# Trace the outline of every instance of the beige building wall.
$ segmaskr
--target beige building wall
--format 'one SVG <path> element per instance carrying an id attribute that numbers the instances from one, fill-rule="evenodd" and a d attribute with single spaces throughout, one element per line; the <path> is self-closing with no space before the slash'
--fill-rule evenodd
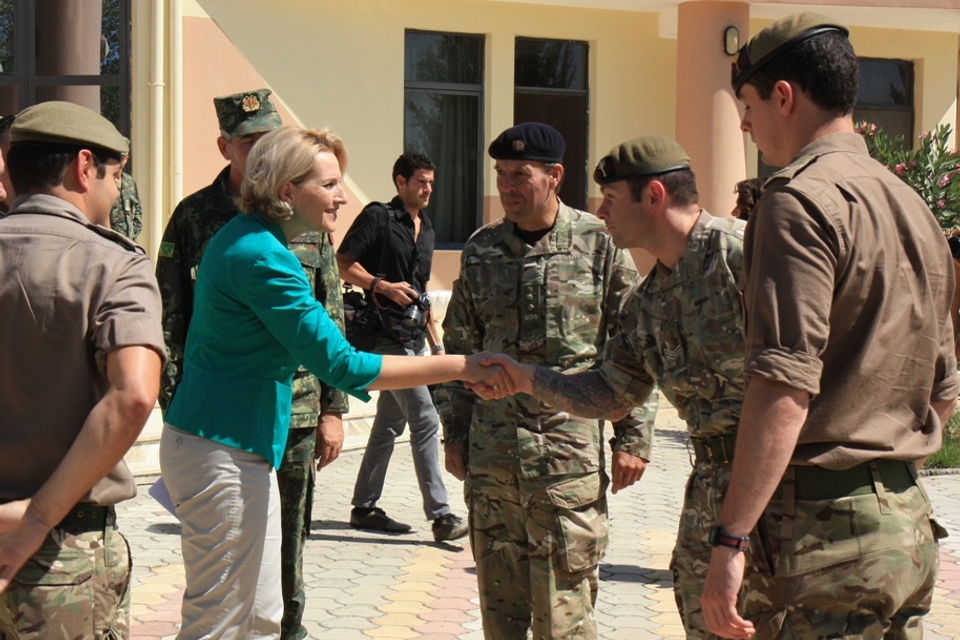
<path id="1" fill-rule="evenodd" d="M 345 231 L 362 204 L 372 199 L 389 199 L 395 192 L 390 179 L 392 163 L 403 150 L 404 74 L 404 33 L 407 28 L 486 35 L 484 138 L 486 142 L 513 123 L 514 38 L 521 36 L 584 40 L 590 44 L 591 107 L 589 145 L 591 162 L 621 140 L 645 133 L 674 134 L 676 40 L 659 37 L 657 14 L 496 2 L 436 0 L 323 2 L 303 0 L 274 0 L 267 13 L 253 0 L 198 0 L 191 15 L 184 17 L 184 94 L 192 99 L 184 104 L 185 194 L 189 186 L 209 183 L 206 166 L 222 166 L 210 132 L 216 121 L 207 95 L 245 88 L 259 75 L 287 106 L 292 116 L 307 126 L 331 126 L 343 136 L 350 153 L 348 176 L 354 198 L 338 225 Z M 459 253 L 439 251 L 435 259 L 432 288 L 448 289 L 458 273 Z M 484 164 L 484 220 L 502 216 L 490 161 Z M 592 188 L 593 203 L 599 192 Z"/>
<path id="2" fill-rule="evenodd" d="M 366 201 L 393 197 L 390 168 L 403 147 L 404 74 L 404 31 L 410 29 L 485 34 L 484 143 L 512 124 L 514 41 L 517 36 L 580 39 L 590 44 L 589 160 L 591 164 L 621 140 L 647 133 L 676 136 L 677 40 L 661 13 L 480 0 L 273 0 L 268 11 L 252 0 L 181 0 L 182 18 L 182 195 L 187 195 L 209 183 L 225 163 L 216 148 L 217 125 L 212 105 L 213 96 L 265 86 L 273 89 L 284 121 L 311 126 L 331 126 L 345 138 L 351 155 L 346 179 L 351 198 L 339 222 L 341 236 Z M 916 134 L 942 122 L 957 123 L 956 86 L 960 39 L 956 33 L 853 27 L 851 37 L 859 55 L 903 58 L 916 62 Z M 147 216 L 161 216 L 161 230 L 177 202 L 170 196 L 175 162 L 169 143 L 173 109 L 168 101 L 175 79 L 168 68 L 162 79 L 166 100 L 163 150 L 149 149 L 149 97 L 156 89 L 150 70 L 153 57 L 152 1 L 134 0 L 134 134 L 135 174 L 142 191 L 163 190 L 159 212 L 149 211 Z M 447 290 L 458 272 L 459 251 L 438 251 L 431 286 Z M 483 219 L 488 221 L 502 216 L 491 161 L 483 162 Z M 155 253 L 160 237 L 147 222 L 141 241 Z M 746 140 L 746 175 L 756 174 L 756 148 Z M 591 184 L 587 208 L 595 211 L 600 192 Z M 751 18 L 748 29 L 753 34 L 771 20 Z M 151 184 L 155 162 L 164 176 L 161 185 Z M 167 24 L 162 32 L 167 47 L 173 25 Z M 640 253 L 635 256 L 644 270 L 651 261 Z M 160 55 L 169 63 L 172 54 L 161 49 Z"/>

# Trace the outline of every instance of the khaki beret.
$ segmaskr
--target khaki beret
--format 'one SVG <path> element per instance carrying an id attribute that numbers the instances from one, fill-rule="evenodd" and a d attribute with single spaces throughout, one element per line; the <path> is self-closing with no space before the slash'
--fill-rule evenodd
<path id="1" fill-rule="evenodd" d="M 732 86 L 737 94 L 749 78 L 759 69 L 780 55 L 812 37 L 831 31 L 839 32 L 846 36 L 850 35 L 848 29 L 843 25 L 827 16 L 812 12 L 805 12 L 785 17 L 764 28 L 750 39 L 739 51 L 732 66 Z"/>
<path id="2" fill-rule="evenodd" d="M 527 122 L 510 128 L 501 133 L 489 146 L 488 151 L 491 158 L 499 160 L 532 160 L 548 163 L 562 163 L 565 146 L 565 140 L 558 130 L 547 124 L 536 122 Z"/>
<path id="3" fill-rule="evenodd" d="M 257 90 L 214 98 L 214 103 L 217 114 L 220 130 L 232 136 L 243 136 L 272 131 L 282 126 L 282 121 L 274 105 L 269 97 L 273 92 L 268 89 Z"/>
<path id="4" fill-rule="evenodd" d="M 18 114 L 10 130 L 11 143 L 34 142 L 95 147 L 121 155 L 129 154 L 129 143 L 110 121 L 99 114 L 85 107 L 68 102 L 56 101 L 48 101 L 27 108 Z"/>
<path id="5" fill-rule="evenodd" d="M 635 138 L 625 142 L 612 149 L 598 164 L 594 172 L 593 179 L 600 185 L 606 185 L 614 182 L 631 178 L 663 174 L 675 171 L 690 169 L 690 158 L 681 146 L 672 139 L 660 136 L 651 135 Z"/>

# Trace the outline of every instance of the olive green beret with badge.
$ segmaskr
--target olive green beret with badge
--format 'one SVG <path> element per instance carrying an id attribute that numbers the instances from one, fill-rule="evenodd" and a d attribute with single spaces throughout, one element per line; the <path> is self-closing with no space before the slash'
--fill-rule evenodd
<path id="1" fill-rule="evenodd" d="M 269 97 L 272 93 L 268 88 L 213 98 L 216 109 L 220 130 L 231 136 L 244 136 L 272 131 L 282 126 L 282 122 L 276 109 Z"/>
<path id="2" fill-rule="evenodd" d="M 494 160 L 532 160 L 547 163 L 562 163 L 565 146 L 565 141 L 561 133 L 553 127 L 547 124 L 536 122 L 528 122 L 511 127 L 500 134 L 489 146 L 488 153 Z"/>
<path id="3" fill-rule="evenodd" d="M 814 36 L 833 31 L 848 36 L 849 32 L 846 27 L 828 16 L 812 12 L 805 12 L 785 17 L 764 28 L 754 36 L 740 49 L 732 66 L 732 83 L 735 93 L 739 94 L 740 89 L 756 71 L 780 55 Z"/>
<path id="4" fill-rule="evenodd" d="M 593 178 L 600 186 L 626 179 L 663 174 L 675 171 L 690 169 L 690 159 L 686 152 L 675 140 L 660 136 L 651 135 L 635 138 L 625 142 L 612 149 L 607 155 L 600 160 L 594 172 Z"/>
<path id="5" fill-rule="evenodd" d="M 110 121 L 99 114 L 85 107 L 73 103 L 60 101 L 48 101 L 26 108 L 18 114 L 10 130 L 11 143 L 37 143 L 55 145 L 73 145 L 98 149 L 121 156 L 129 154 L 129 143 Z"/>

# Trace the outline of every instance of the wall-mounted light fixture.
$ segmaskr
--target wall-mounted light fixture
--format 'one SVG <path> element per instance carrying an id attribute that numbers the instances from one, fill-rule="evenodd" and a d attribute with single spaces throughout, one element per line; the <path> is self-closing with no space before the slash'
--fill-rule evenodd
<path id="1" fill-rule="evenodd" d="M 736 54 L 740 48 L 739 41 L 739 30 L 734 26 L 729 26 L 724 30 L 723 45 L 724 50 L 727 55 L 732 56 Z"/>

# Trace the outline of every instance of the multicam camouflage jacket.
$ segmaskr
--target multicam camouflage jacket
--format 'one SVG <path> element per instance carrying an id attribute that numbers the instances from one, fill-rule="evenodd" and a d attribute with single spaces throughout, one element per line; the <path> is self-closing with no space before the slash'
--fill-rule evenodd
<path id="1" fill-rule="evenodd" d="M 228 188 L 229 166 L 220 173 L 212 184 L 184 199 L 176 208 L 163 235 L 157 263 L 156 273 L 163 302 L 163 326 L 168 358 L 168 362 L 161 378 L 160 405 L 165 412 L 182 374 L 187 331 L 192 314 L 194 289 L 201 256 L 208 242 L 219 229 L 239 212 Z M 332 320 L 343 330 L 343 312 L 341 288 L 334 250 L 328 234 L 311 233 L 295 238 L 288 246 L 299 259 L 319 301 L 323 304 Z M 345 393 L 323 384 L 301 367 L 294 377 L 291 427 L 316 427 L 318 411 L 346 412 L 349 404 Z"/>
<path id="2" fill-rule="evenodd" d="M 478 229 L 463 248 L 461 271 L 443 322 L 446 352 L 464 354 L 485 350 L 504 353 L 519 361 L 570 373 L 589 369 L 611 335 L 617 331 L 620 300 L 639 277 L 629 253 L 617 250 L 597 217 L 562 205 L 552 230 L 531 247 L 516 235 L 513 223 L 503 218 Z M 470 472 L 494 467 L 520 473 L 524 476 L 594 473 L 603 466 L 602 423 L 564 413 L 524 393 L 496 401 L 482 401 L 459 383 L 446 383 L 437 390 L 435 398 L 447 441 L 468 441 Z M 614 449 L 649 458 L 656 401 L 614 424 Z"/>
<path id="3" fill-rule="evenodd" d="M 624 302 L 620 316 L 621 334 L 608 343 L 598 369 L 609 386 L 631 400 L 641 401 L 655 383 L 686 422 L 692 436 L 705 437 L 735 433 L 745 389 L 743 373 L 744 355 L 744 307 L 738 285 L 743 265 L 742 256 L 744 221 L 728 218 L 716 218 L 702 211 L 691 233 L 686 251 L 672 272 L 658 262 L 650 274 Z"/>
<path id="4" fill-rule="evenodd" d="M 132 240 L 136 240 L 142 229 L 142 208 L 136 183 L 130 174 L 123 172 L 120 190 L 120 196 L 110 212 L 110 224 L 112 229 L 124 235 Z"/>

